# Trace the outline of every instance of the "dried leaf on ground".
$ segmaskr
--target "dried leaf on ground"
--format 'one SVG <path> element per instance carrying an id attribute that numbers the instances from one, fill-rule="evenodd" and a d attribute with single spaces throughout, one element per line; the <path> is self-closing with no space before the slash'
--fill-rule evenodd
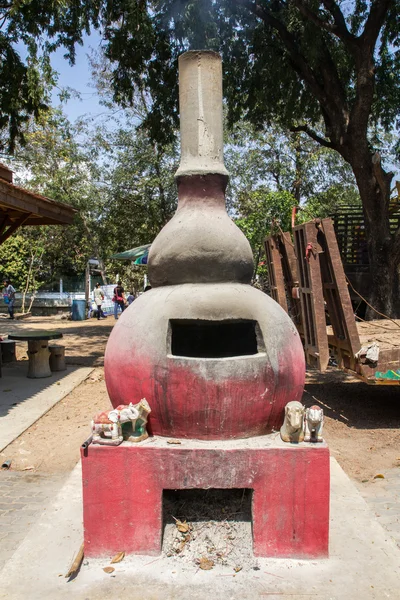
<path id="1" fill-rule="evenodd" d="M 190 530 L 190 526 L 186 521 L 182 522 L 180 520 L 176 520 L 176 526 L 179 532 L 180 531 L 182 533 L 186 533 Z"/>
<path id="2" fill-rule="evenodd" d="M 383 479 L 386 477 L 382 474 L 376 474 L 374 477 L 374 479 Z"/>
<path id="3" fill-rule="evenodd" d="M 180 543 L 178 548 L 176 549 L 176 553 L 178 554 L 182 552 L 187 542 L 188 543 L 191 539 L 190 533 L 189 535 L 188 533 Z"/>
<path id="4" fill-rule="evenodd" d="M 168 442 L 166 443 L 171 444 L 181 444 L 181 441 L 176 439 L 171 439 L 166 441 Z"/>
<path id="5" fill-rule="evenodd" d="M 234 566 L 234 571 L 237 573 L 241 571 L 243 567 L 241 566 L 236 566 L 235 568 Z"/>
<path id="6" fill-rule="evenodd" d="M 214 565 L 214 561 L 211 560 L 205 557 L 202 557 L 199 561 L 199 568 L 203 570 L 210 570 L 212 569 Z"/>
<path id="7" fill-rule="evenodd" d="M 125 555 L 125 552 L 123 551 L 118 553 L 112 558 L 111 563 L 112 564 L 118 563 L 120 562 L 124 559 Z"/>
<path id="8" fill-rule="evenodd" d="M 108 574 L 110 574 L 114 572 L 116 570 L 112 567 L 108 566 L 108 567 L 103 568 L 103 571 Z"/>

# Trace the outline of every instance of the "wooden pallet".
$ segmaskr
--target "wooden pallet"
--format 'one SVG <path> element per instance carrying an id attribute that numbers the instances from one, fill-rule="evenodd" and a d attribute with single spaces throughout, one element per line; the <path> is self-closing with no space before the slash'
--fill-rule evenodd
<path id="1" fill-rule="evenodd" d="M 400 385 L 400 320 L 395 322 L 386 320 L 367 322 L 356 324 L 348 288 L 333 224 L 331 219 L 321 219 L 299 225 L 293 228 L 294 246 L 289 233 L 268 237 L 265 241 L 269 273 L 273 275 L 272 284 L 273 296 L 292 317 L 303 340 L 307 363 L 321 371 L 326 370 L 330 357 L 336 359 L 338 367 L 369 384 L 380 385 Z M 366 347 L 375 341 L 379 346 L 379 357 L 376 363 L 369 362 L 366 357 L 358 354 L 361 347 Z"/>

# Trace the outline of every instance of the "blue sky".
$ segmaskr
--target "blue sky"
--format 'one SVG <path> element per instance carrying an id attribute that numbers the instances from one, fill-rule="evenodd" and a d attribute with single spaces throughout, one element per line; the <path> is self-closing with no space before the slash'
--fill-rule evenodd
<path id="1" fill-rule="evenodd" d="M 91 82 L 91 73 L 87 56 L 90 52 L 91 48 L 96 49 L 100 43 L 100 35 L 95 31 L 91 36 L 85 36 L 83 46 L 76 46 L 76 61 L 74 66 L 70 66 L 68 60 L 63 57 L 66 49 L 60 48 L 52 55 L 51 62 L 53 67 L 59 74 L 58 87 L 63 88 L 69 87 L 80 93 L 80 98 L 72 97 L 67 103 L 63 104 L 63 110 L 67 116 L 71 121 L 75 121 L 80 116 L 87 114 L 95 115 L 105 111 L 99 104 L 97 94 Z M 54 89 L 52 97 L 53 106 L 58 106 L 60 103 L 58 96 L 60 90 Z"/>

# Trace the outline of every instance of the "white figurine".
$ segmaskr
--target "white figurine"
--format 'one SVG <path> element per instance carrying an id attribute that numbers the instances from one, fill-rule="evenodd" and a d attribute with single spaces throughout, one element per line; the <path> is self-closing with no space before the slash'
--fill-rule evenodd
<path id="1" fill-rule="evenodd" d="M 299 401 L 292 401 L 286 404 L 285 411 L 284 422 L 280 430 L 281 439 L 285 442 L 302 442 L 304 439 L 304 418 L 305 408 Z"/>
<path id="2" fill-rule="evenodd" d="M 316 405 L 314 405 L 306 409 L 304 420 L 304 430 L 305 434 L 304 441 L 307 442 L 323 442 L 322 432 L 323 428 L 323 409 Z"/>
<path id="3" fill-rule="evenodd" d="M 110 411 L 103 411 L 95 415 L 91 423 L 93 438 L 93 444 L 111 445 L 115 446 L 121 444 L 123 440 L 122 425 L 125 423 L 131 423 L 132 427 L 127 438 L 131 441 L 141 441 L 148 436 L 146 429 L 147 418 L 151 410 L 145 398 L 137 404 L 121 405 Z"/>

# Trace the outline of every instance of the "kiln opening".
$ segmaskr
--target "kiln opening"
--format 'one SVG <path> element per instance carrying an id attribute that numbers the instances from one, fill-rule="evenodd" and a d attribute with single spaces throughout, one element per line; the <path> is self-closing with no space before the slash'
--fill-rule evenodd
<path id="1" fill-rule="evenodd" d="M 257 322 L 253 320 L 234 320 L 214 321 L 210 320 L 170 319 L 169 324 L 169 336 L 170 354 L 177 356 L 200 358 L 222 358 L 256 354 L 264 350 L 264 346 L 260 329 Z"/>
<path id="2" fill-rule="evenodd" d="M 163 550 L 167 556 L 179 555 L 183 558 L 196 560 L 205 555 L 216 564 L 235 566 L 242 565 L 248 561 L 254 561 L 252 553 L 252 514 L 253 490 L 248 488 L 238 488 L 226 489 L 210 488 L 212 489 L 163 490 Z M 203 551 L 207 548 L 207 554 Z"/>

